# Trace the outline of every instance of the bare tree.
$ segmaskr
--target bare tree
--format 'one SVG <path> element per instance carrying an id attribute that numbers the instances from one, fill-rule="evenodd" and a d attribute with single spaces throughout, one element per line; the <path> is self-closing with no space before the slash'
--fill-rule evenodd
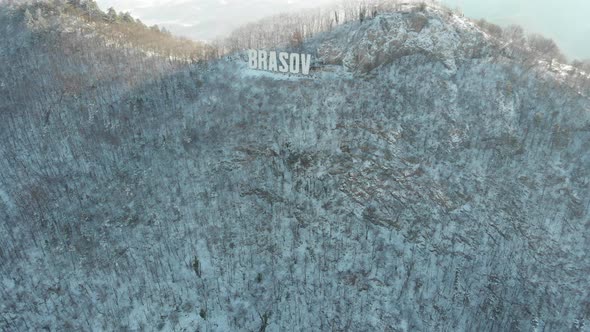
<path id="1" fill-rule="evenodd" d="M 566 59 L 555 42 L 551 39 L 547 38 L 537 34 L 533 34 L 528 36 L 527 41 L 528 45 L 532 52 L 538 56 L 542 59 L 552 62 L 554 60 L 565 62 Z"/>

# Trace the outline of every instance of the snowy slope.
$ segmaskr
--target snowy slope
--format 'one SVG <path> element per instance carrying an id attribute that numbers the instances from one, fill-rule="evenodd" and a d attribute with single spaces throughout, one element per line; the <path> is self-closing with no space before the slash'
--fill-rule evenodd
<path id="1" fill-rule="evenodd" d="M 23 95 L 10 86 L 0 89 L 0 136 L 5 144 L 0 146 L 0 284 L 1 330 L 246 331 L 582 331 L 590 315 L 589 201 L 590 155 L 590 103 L 558 73 L 506 57 L 491 38 L 464 19 L 436 9 L 381 14 L 365 22 L 345 24 L 305 42 L 301 49 L 315 53 L 320 67 L 309 76 L 290 76 L 252 71 L 238 55 L 201 65 L 179 66 L 147 59 L 145 72 L 125 75 L 59 98 L 40 88 L 35 96 Z M 70 71 L 82 70 L 90 79 L 110 66 L 107 52 L 98 58 L 71 57 Z M 23 69 L 34 67 L 51 83 L 40 62 L 62 64 L 44 48 L 38 62 L 20 63 Z M 142 55 L 116 53 L 123 68 L 127 62 L 141 68 Z M 126 75 L 133 75 L 132 85 L 124 83 Z"/>

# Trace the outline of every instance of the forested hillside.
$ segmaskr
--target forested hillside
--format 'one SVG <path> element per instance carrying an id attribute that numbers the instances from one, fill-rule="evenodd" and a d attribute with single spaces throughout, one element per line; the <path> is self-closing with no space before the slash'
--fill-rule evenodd
<path id="1" fill-rule="evenodd" d="M 244 44 L 256 23 L 229 38 L 222 48 L 196 43 L 186 52 L 172 46 L 186 43 L 117 14 L 82 10 L 89 2 L 0 5 L 0 274 L 0 329 L 10 331 L 152 331 L 583 331 L 590 316 L 590 186 L 590 106 L 587 74 L 579 68 L 563 65 L 560 53 L 548 40 L 470 20 L 438 6 L 412 4 L 350 14 L 359 19 L 332 18 L 292 43 L 292 21 L 286 20 L 281 37 L 260 46 Z M 249 70 L 243 47 L 270 47 L 314 54 L 314 67 L 309 77 Z"/>

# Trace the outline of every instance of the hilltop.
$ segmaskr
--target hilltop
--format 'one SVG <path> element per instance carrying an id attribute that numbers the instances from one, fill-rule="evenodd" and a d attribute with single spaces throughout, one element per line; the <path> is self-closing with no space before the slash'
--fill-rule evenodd
<path id="1" fill-rule="evenodd" d="M 146 53 L 142 47 L 111 44 L 114 28 L 101 29 L 72 15 L 79 38 L 25 24 L 25 11 L 2 8 L 2 32 L 0 71 L 0 170 L 0 280 L 2 284 L 0 328 L 8 330 L 154 330 L 259 331 L 318 330 L 355 331 L 488 331 L 511 330 L 582 331 L 590 314 L 589 246 L 590 110 L 585 75 L 559 63 L 557 52 L 544 60 L 506 46 L 484 28 L 455 13 L 428 6 L 409 6 L 338 25 L 279 48 L 293 48 L 314 55 L 314 64 L 309 77 L 249 70 L 244 51 L 200 63 Z M 69 48 L 54 47 L 56 41 L 72 43 Z"/>
<path id="2" fill-rule="evenodd" d="M 125 13 L 118 14 L 112 9 L 106 13 L 101 11 L 93 1 L 61 1 L 55 0 L 0 6 L 0 39 L 3 46 L 0 51 L 1 67 L 0 77 L 7 86 L 10 82 L 12 92 L 31 93 L 23 99 L 36 99 L 36 95 L 48 97 L 79 94 L 93 89 L 110 88 L 117 90 L 125 89 L 127 85 L 134 85 L 177 70 L 187 64 L 216 57 L 211 46 L 175 37 L 155 26 L 149 27 Z M 54 91 L 42 91 L 49 89 Z"/>

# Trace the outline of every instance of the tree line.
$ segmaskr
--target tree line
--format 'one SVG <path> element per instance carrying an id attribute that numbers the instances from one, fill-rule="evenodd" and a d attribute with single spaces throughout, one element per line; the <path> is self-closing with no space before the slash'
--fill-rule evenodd
<path id="1" fill-rule="evenodd" d="M 363 23 L 383 13 L 405 11 L 424 11 L 428 8 L 434 8 L 444 15 L 455 16 L 464 16 L 460 9 L 452 9 L 434 1 L 390 0 L 342 0 L 332 5 L 314 9 L 309 9 L 294 13 L 285 13 L 268 17 L 256 22 L 250 23 L 232 32 L 226 39 L 214 42 L 219 54 L 226 54 L 247 49 L 259 49 L 281 47 L 296 49 L 302 45 L 303 41 L 320 33 L 332 30 L 336 26 L 352 22 Z M 503 27 L 485 20 L 481 19 L 473 21 L 490 39 L 491 43 L 495 45 L 498 56 L 502 55 L 521 62 L 527 67 L 531 68 L 542 62 L 547 63 L 550 69 L 556 69 L 561 64 L 570 64 L 574 67 L 570 72 L 576 81 L 583 81 L 585 85 L 590 71 L 590 59 L 569 61 L 555 41 L 539 34 L 528 34 L 520 25 L 511 25 Z"/>
<path id="2" fill-rule="evenodd" d="M 13 15 L 20 16 L 30 29 L 34 31 L 64 31 L 63 23 L 78 21 L 78 31 L 82 30 L 84 24 L 91 25 L 103 38 L 108 44 L 120 47 L 130 47 L 143 50 L 152 54 L 185 61 L 203 61 L 218 57 L 217 49 L 212 44 L 193 41 L 186 38 L 173 36 L 169 31 L 156 25 L 148 26 L 138 19 L 133 18 L 129 12 L 118 13 L 114 8 L 110 8 L 105 12 L 100 9 L 94 0 L 52 0 L 48 1 L 38 1 L 19 4 L 13 1 L 7 3 L 7 8 L 13 11 Z"/>
<path id="3" fill-rule="evenodd" d="M 226 38 L 209 42 L 197 42 L 181 37 L 175 37 L 167 30 L 156 25 L 147 27 L 141 20 L 133 18 L 129 12 L 117 12 L 114 8 L 110 8 L 105 12 L 100 9 L 94 0 L 64 0 L 36 1 L 18 5 L 16 1 L 7 1 L 8 7 L 16 8 L 28 25 L 38 28 L 45 28 L 63 16 L 79 17 L 91 24 L 114 45 L 121 47 L 133 47 L 162 56 L 194 62 L 210 60 L 241 50 L 281 47 L 296 49 L 302 45 L 303 41 L 319 33 L 330 31 L 336 26 L 352 22 L 362 22 L 372 19 L 382 13 L 406 10 L 415 11 L 424 11 L 428 7 L 434 7 L 449 15 L 462 15 L 459 9 L 453 10 L 432 0 L 423 1 L 407 0 L 343 0 L 328 6 L 291 13 L 282 13 L 247 24 L 234 31 Z M 520 59 L 532 65 L 540 60 L 545 61 L 551 66 L 555 63 L 568 63 L 567 59 L 554 41 L 538 34 L 527 34 L 521 26 L 515 25 L 502 27 L 482 19 L 474 21 L 476 25 L 490 36 L 502 53 L 507 56 Z M 586 60 L 574 60 L 570 62 L 576 70 L 590 73 L 590 59 Z"/>
<path id="4" fill-rule="evenodd" d="M 343 0 L 332 5 L 319 8 L 303 10 L 295 13 L 284 13 L 276 15 L 248 24 L 234 31 L 217 46 L 223 47 L 223 52 L 233 52 L 253 48 L 266 48 L 280 46 L 295 48 L 299 47 L 305 40 L 319 33 L 330 31 L 335 27 L 350 22 L 362 22 L 375 17 L 380 13 L 401 10 L 405 8 L 413 10 L 423 10 L 428 6 L 434 6 L 435 2 L 431 0 L 424 1 L 400 0 Z"/>

